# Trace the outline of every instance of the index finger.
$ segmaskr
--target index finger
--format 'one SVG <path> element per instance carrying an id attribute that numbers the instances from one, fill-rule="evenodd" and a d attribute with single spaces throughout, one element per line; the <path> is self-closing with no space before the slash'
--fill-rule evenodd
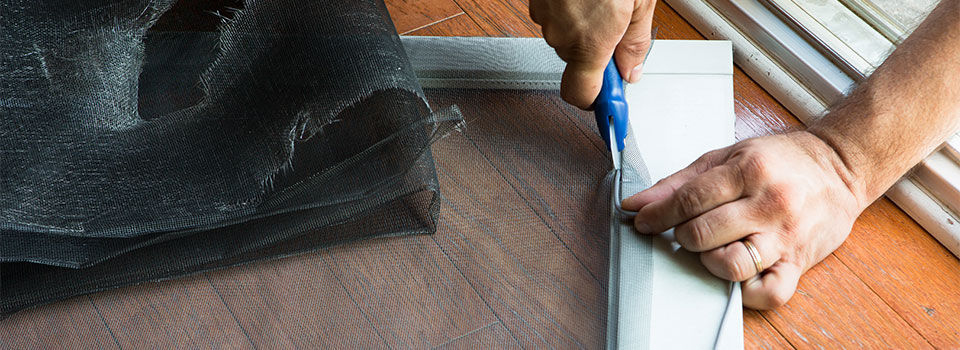
<path id="1" fill-rule="evenodd" d="M 649 188 L 627 198 L 622 201 L 621 205 L 625 210 L 638 211 L 645 206 L 651 203 L 665 199 L 690 180 L 711 169 L 722 161 L 726 152 L 726 148 L 716 150 L 706 153 L 685 168 L 659 181 Z"/>
<path id="2" fill-rule="evenodd" d="M 635 218 L 635 227 L 642 233 L 659 233 L 696 217 L 706 212 L 722 205 L 739 199 L 743 192 L 743 182 L 738 167 L 724 164 L 713 168 L 697 176 L 681 186 L 664 199 L 650 203 L 639 210 Z"/>

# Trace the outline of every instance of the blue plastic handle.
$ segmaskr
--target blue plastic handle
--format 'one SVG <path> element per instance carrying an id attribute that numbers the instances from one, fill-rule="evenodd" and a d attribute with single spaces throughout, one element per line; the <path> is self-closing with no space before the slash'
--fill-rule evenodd
<path id="1" fill-rule="evenodd" d="M 612 57 L 604 71 L 601 90 L 594 104 L 594 109 L 599 132 L 609 146 L 610 123 L 612 122 L 616 139 L 617 150 L 621 151 L 625 148 L 624 140 L 627 134 L 628 122 L 628 107 L 625 99 L 623 79 L 620 75 L 615 63 Z"/>

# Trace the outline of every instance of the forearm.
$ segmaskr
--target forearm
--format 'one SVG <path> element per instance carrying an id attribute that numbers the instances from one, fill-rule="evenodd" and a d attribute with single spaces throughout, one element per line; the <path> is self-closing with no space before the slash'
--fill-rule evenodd
<path id="1" fill-rule="evenodd" d="M 834 165 L 854 193 L 865 205 L 877 198 L 899 178 L 952 134 L 960 130 L 960 0 L 945 0 L 934 10 L 923 24 L 862 84 L 853 91 L 851 95 L 824 118 L 808 129 L 836 150 L 839 157 Z"/>

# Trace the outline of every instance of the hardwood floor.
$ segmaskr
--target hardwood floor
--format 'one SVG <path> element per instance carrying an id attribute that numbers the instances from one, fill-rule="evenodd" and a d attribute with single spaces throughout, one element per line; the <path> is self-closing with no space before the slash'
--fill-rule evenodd
<path id="1" fill-rule="evenodd" d="M 603 171 L 602 145 L 589 120 L 571 112 L 560 113 L 565 123 L 528 125 L 523 121 L 476 120 L 463 136 L 443 140 L 457 146 L 457 155 L 436 149 L 439 178 L 444 188 L 456 187 L 458 191 L 444 191 L 440 226 L 436 235 L 371 240 L 322 250 L 318 252 L 209 272 L 175 280 L 143 284 L 76 298 L 20 312 L 0 323 L 0 348 L 137 348 L 141 347 L 314 348 L 427 348 L 602 347 L 605 320 L 607 240 L 578 234 L 591 212 L 589 192 L 577 184 L 578 176 Z M 890 201 L 884 198 L 871 205 L 857 222 L 848 240 L 833 254 L 801 278 L 797 293 L 786 306 L 770 311 L 744 310 L 745 341 L 748 348 L 960 348 L 960 262 Z M 527 18 L 526 0 L 386 0 L 399 32 L 414 35 L 539 37 L 538 27 Z M 800 122 L 738 68 L 734 76 L 737 139 L 801 129 Z M 485 136 L 519 134 L 541 140 L 538 152 L 584 160 L 581 172 L 566 178 L 520 177 L 533 169 L 520 150 L 492 149 L 475 140 Z M 704 39 L 699 33 L 662 1 L 656 9 L 655 21 L 660 39 Z M 490 101 L 525 98 L 532 118 L 548 118 L 564 107 L 531 95 L 491 94 Z M 500 219 L 503 211 L 525 219 L 521 222 Z M 551 211 L 551 203 L 561 203 L 571 213 Z"/>

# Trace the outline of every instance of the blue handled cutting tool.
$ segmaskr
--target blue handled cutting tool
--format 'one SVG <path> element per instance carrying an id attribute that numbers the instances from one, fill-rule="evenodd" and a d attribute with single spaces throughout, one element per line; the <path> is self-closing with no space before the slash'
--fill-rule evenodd
<path id="1" fill-rule="evenodd" d="M 617 197 L 615 201 L 615 208 L 620 214 L 628 217 L 636 215 L 636 212 L 623 210 L 621 206 L 622 194 L 622 152 L 625 147 L 625 140 L 629 127 L 629 112 L 624 89 L 624 83 L 615 62 L 615 58 L 611 58 L 604 71 L 602 84 L 600 93 L 594 103 L 594 111 L 599 131 L 611 152 L 614 174 L 613 190 Z M 652 50 L 658 28 L 654 27 L 651 32 L 651 44 L 643 59 L 644 63 Z"/>
<path id="2" fill-rule="evenodd" d="M 624 91 L 624 82 L 612 57 L 604 71 L 603 80 L 601 90 L 594 104 L 594 111 L 599 131 L 610 151 L 613 164 L 614 178 L 613 187 L 614 193 L 618 198 L 614 200 L 615 210 L 626 217 L 636 215 L 636 212 L 623 210 L 619 203 L 622 198 L 621 176 L 622 152 L 625 147 L 625 140 L 628 130 L 629 113 Z"/>
<path id="3" fill-rule="evenodd" d="M 615 59 L 612 56 L 604 71 L 602 84 L 600 93 L 594 103 L 594 109 L 599 131 L 611 152 L 614 170 L 620 171 L 622 158 L 621 153 L 625 146 L 624 141 L 628 131 L 629 113 L 624 91 L 624 83 L 615 63 Z M 651 41 L 643 60 L 645 62 L 653 48 L 658 28 L 654 27 L 651 31 Z"/>
<path id="4" fill-rule="evenodd" d="M 594 104 L 595 115 L 599 131 L 611 152 L 614 169 L 619 170 L 621 166 L 621 153 L 625 147 L 624 140 L 628 131 L 629 112 L 624 92 L 624 82 L 612 57 L 604 71 L 601 90 Z"/>

